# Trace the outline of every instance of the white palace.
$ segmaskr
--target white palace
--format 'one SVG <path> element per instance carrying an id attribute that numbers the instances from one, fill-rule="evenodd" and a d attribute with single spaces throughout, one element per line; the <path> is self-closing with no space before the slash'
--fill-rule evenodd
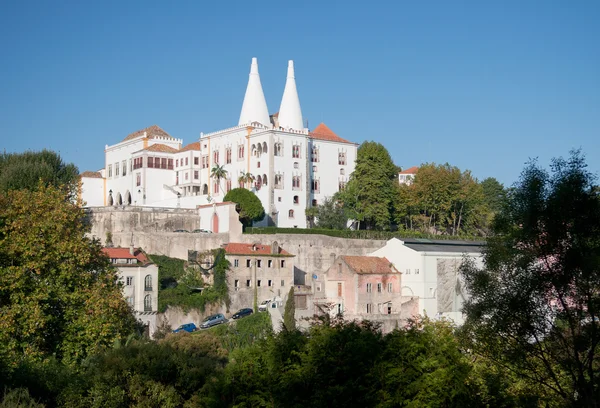
<path id="1" fill-rule="evenodd" d="M 287 78 L 279 112 L 270 116 L 259 76 L 257 59 L 253 58 L 238 125 L 212 133 L 201 133 L 199 140 L 185 146 L 182 139 L 176 139 L 156 125 L 132 133 L 118 143 L 105 147 L 105 168 L 99 171 L 82 173 L 82 198 L 88 206 L 133 206 L 197 208 L 197 206 L 221 202 L 228 191 L 237 187 L 249 188 L 259 197 L 267 214 L 263 220 L 255 225 L 306 228 L 305 208 L 317 205 L 343 188 L 354 168 L 358 145 L 343 139 L 322 123 L 310 132 L 304 125 L 296 84 L 293 61 L 288 62 Z M 218 180 L 211 176 L 214 166 L 222 166 L 227 172 L 227 178 Z M 254 181 L 239 182 L 240 176 L 251 174 Z"/>

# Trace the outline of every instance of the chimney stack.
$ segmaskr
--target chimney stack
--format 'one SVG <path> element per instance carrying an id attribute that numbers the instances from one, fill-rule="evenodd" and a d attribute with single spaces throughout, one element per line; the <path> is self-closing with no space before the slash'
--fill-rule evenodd
<path id="1" fill-rule="evenodd" d="M 288 64 L 287 78 L 278 116 L 279 126 L 285 129 L 291 129 L 299 131 L 303 129 L 303 125 L 302 114 L 295 79 L 294 63 L 291 59 Z"/>

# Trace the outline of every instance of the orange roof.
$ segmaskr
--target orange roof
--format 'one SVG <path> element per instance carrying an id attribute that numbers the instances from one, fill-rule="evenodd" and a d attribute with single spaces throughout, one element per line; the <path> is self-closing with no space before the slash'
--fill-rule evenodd
<path id="1" fill-rule="evenodd" d="M 387 258 L 383 257 L 361 256 L 343 256 L 341 257 L 352 270 L 359 274 L 382 274 L 399 273 L 397 270 Z"/>
<path id="2" fill-rule="evenodd" d="M 152 125 L 152 126 L 139 130 L 128 135 L 123 141 L 126 141 L 134 139 L 138 137 L 142 137 L 145 131 L 148 138 L 165 137 L 175 139 L 157 125 Z"/>
<path id="3" fill-rule="evenodd" d="M 153 152 L 174 153 L 179 151 L 178 150 L 169 146 L 162 144 L 153 144 L 148 147 L 142 150 Z"/>
<path id="4" fill-rule="evenodd" d="M 321 123 L 311 132 L 309 134 L 312 138 L 322 140 L 330 141 L 348 143 L 352 143 L 340 137 L 336 134 L 329 128 L 323 123 Z"/>
<path id="5" fill-rule="evenodd" d="M 399 174 L 416 174 L 418 170 L 418 168 L 417 166 L 413 166 L 406 170 L 399 172 Z"/>
<path id="6" fill-rule="evenodd" d="M 255 244 L 235 243 L 228 243 L 223 246 L 225 250 L 227 255 L 272 255 L 270 245 Z M 296 255 L 292 255 L 280 247 L 279 248 L 278 255 L 294 256 Z"/>
<path id="7" fill-rule="evenodd" d="M 102 176 L 100 172 L 89 171 L 85 171 L 79 175 L 81 176 L 79 177 L 96 178 L 102 178 Z"/>
<path id="8" fill-rule="evenodd" d="M 113 259 L 137 259 L 141 264 L 151 263 L 143 251 L 139 248 L 134 250 L 134 255 L 131 255 L 129 248 L 113 247 L 106 247 L 101 250 L 110 258 Z"/>
<path id="9" fill-rule="evenodd" d="M 200 142 L 195 142 L 187 145 L 178 151 L 181 152 L 193 150 L 200 150 Z"/>

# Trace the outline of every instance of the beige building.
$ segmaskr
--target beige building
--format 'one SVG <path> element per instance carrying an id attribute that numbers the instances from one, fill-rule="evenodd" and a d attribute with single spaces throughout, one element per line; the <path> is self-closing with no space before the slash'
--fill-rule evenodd
<path id="1" fill-rule="evenodd" d="M 230 309 L 234 311 L 240 308 L 253 307 L 254 301 L 254 296 L 256 292 L 258 304 L 266 300 L 273 300 L 281 308 L 287 299 L 290 288 L 294 283 L 294 256 L 279 246 L 276 241 L 270 245 L 238 243 L 229 243 L 224 245 L 226 256 L 231 265 L 227 278 L 230 291 L 231 304 Z"/>

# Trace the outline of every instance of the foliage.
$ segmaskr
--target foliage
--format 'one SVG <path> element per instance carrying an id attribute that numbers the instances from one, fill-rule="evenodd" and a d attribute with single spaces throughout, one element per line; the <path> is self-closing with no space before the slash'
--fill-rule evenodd
<path id="1" fill-rule="evenodd" d="M 72 202 L 67 199 L 67 192 L 52 186 L 45 187 L 41 182 L 36 191 L 16 190 L 0 196 L 0 355 L 7 354 L 16 362 L 22 357 L 41 360 L 53 356 L 70 363 L 74 363 L 130 334 L 135 326 L 135 320 L 122 295 L 116 272 L 104 254 L 98 241 L 85 237 L 89 230 L 80 201 Z"/>
<path id="2" fill-rule="evenodd" d="M 213 178 L 217 183 L 221 189 L 222 191 L 221 184 L 221 180 L 223 179 L 227 179 L 228 173 L 229 172 L 225 169 L 225 165 L 221 165 L 215 164 L 213 168 L 211 170 L 211 178 Z"/>
<path id="3" fill-rule="evenodd" d="M 238 178 L 238 182 L 241 186 L 245 186 L 247 184 L 249 188 L 251 187 L 256 177 L 249 172 L 242 172 Z M 223 200 L 226 201 L 228 200 Z"/>
<path id="4" fill-rule="evenodd" d="M 200 268 L 191 267 L 185 268 L 185 261 L 160 255 L 149 255 L 150 259 L 159 266 L 159 311 L 163 312 L 169 307 L 179 307 L 186 311 L 193 309 L 197 309 L 203 312 L 208 304 L 224 303 L 228 308 L 229 302 L 229 297 L 226 276 L 230 265 L 224 255 L 224 249 L 215 249 L 202 254 L 214 261 L 214 268 L 210 270 L 213 274 L 213 285 L 205 287 L 200 292 L 196 288 L 204 286 Z"/>
<path id="5" fill-rule="evenodd" d="M 317 228 L 326 229 L 334 229 L 341 230 L 346 229 L 348 218 L 344 209 L 344 208 L 331 198 L 325 198 L 322 204 L 318 205 L 314 215 L 317 221 L 316 226 Z M 306 209 L 307 215 L 311 214 L 310 209 Z"/>
<path id="6" fill-rule="evenodd" d="M 386 148 L 379 143 L 366 141 L 358 148 L 355 169 L 352 173 L 345 189 L 336 194 L 335 199 L 341 203 L 353 219 L 361 221 L 365 229 L 390 229 L 391 216 L 397 181 L 397 168 L 394 164 Z"/>
<path id="7" fill-rule="evenodd" d="M 503 185 L 494 178 L 490 177 L 483 180 L 481 184 L 483 192 L 483 196 L 485 204 L 492 213 L 497 213 L 501 211 L 506 203 L 507 197 L 507 192 Z"/>
<path id="8" fill-rule="evenodd" d="M 561 398 L 566 404 L 583 407 L 595 407 L 600 397 L 600 366 L 598 357 L 600 336 L 600 198 L 594 177 L 587 171 L 585 161 L 579 152 L 573 152 L 569 160 L 554 159 L 550 174 L 533 162 L 527 166 L 514 190 L 509 193 L 506 205 L 496 217 L 494 223 L 495 236 L 489 239 L 484 256 L 485 268 L 481 270 L 471 263 L 465 263 L 463 271 L 468 291 L 473 295 L 464 307 L 468 317 L 465 332 L 473 341 L 473 349 L 502 366 L 509 367 L 523 377 Z"/>
<path id="9" fill-rule="evenodd" d="M 30 396 L 28 389 L 24 388 L 15 388 L 17 389 L 12 389 L 5 393 L 3 398 L 0 402 L 0 408 L 44 408 L 44 405 L 36 402 L 35 399 Z"/>
<path id="10" fill-rule="evenodd" d="M 252 315 L 236 320 L 230 324 L 219 325 L 209 329 L 219 340 L 222 347 L 227 350 L 232 351 L 238 348 L 244 348 L 263 340 L 272 334 L 272 325 L 269 313 L 254 313 Z M 193 334 L 195 335 L 203 332 L 198 332 Z"/>
<path id="11" fill-rule="evenodd" d="M 254 221 L 259 221 L 263 219 L 265 215 L 265 211 L 259 198 L 252 192 L 243 188 L 235 188 L 228 192 L 223 199 L 224 202 L 233 202 L 237 204 L 236 209 L 239 214 L 240 220 L 244 226 L 251 226 Z"/>
<path id="12" fill-rule="evenodd" d="M 39 152 L 28 151 L 23 153 L 9 153 L 3 152 L 0 156 L 0 193 L 5 193 L 10 190 L 18 190 L 23 189 L 36 190 L 41 186 L 47 187 L 50 186 L 64 190 L 67 194 L 68 199 L 76 196 L 79 181 L 78 168 L 73 164 L 65 164 L 58 153 L 47 150 L 43 150 Z"/>
<path id="13" fill-rule="evenodd" d="M 296 330 L 295 309 L 294 286 L 291 286 L 289 291 L 287 300 L 285 305 L 284 314 L 284 319 L 283 323 L 286 330 L 291 331 Z"/>

